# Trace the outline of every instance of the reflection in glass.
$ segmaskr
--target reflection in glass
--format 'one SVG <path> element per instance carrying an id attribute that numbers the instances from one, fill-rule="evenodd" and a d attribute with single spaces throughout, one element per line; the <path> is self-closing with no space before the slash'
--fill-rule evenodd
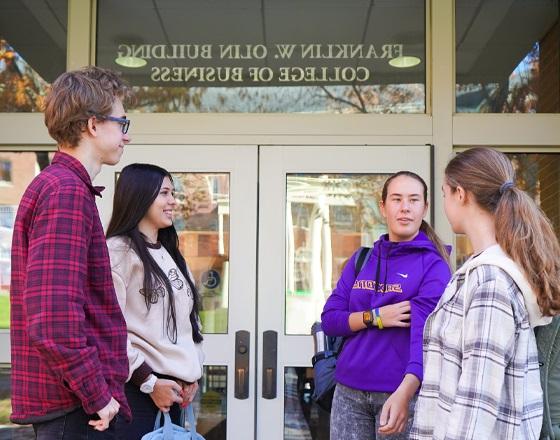
<path id="1" fill-rule="evenodd" d="M 11 369 L 7 366 L 0 366 L 0 439 L 35 440 L 35 435 L 31 425 L 24 425 L 26 426 L 12 424 L 9 419 L 11 412 Z"/>
<path id="2" fill-rule="evenodd" d="M 177 205 L 174 222 L 180 241 L 180 249 L 192 272 L 201 297 L 202 308 L 200 314 L 204 333 L 227 333 L 228 311 L 229 247 L 229 173 L 172 173 L 175 186 Z"/>
<path id="3" fill-rule="evenodd" d="M 410 0 L 406 2 L 336 1 L 308 0 L 304 2 L 287 2 L 283 0 L 268 0 L 248 2 L 228 2 L 221 0 L 209 3 L 192 0 L 152 2 L 97 0 L 97 65 L 118 69 L 135 88 L 136 110 L 144 112 L 234 112 L 267 113 L 299 112 L 314 113 L 425 113 L 425 0 Z M 421 63 L 403 68 L 404 63 L 388 63 L 406 56 L 416 57 Z M 123 67 L 123 59 L 129 61 L 132 56 L 137 62 L 137 68 Z M 146 37 L 145 28 L 153 31 Z"/>
<path id="4" fill-rule="evenodd" d="M 203 376 L 200 385 L 199 391 L 194 402 L 194 408 L 197 415 L 197 432 L 205 437 L 206 440 L 226 440 L 227 412 L 227 366 L 205 366 Z"/>
<path id="5" fill-rule="evenodd" d="M 560 154 L 549 154 L 507 153 L 513 164 L 516 174 L 516 185 L 528 193 L 536 202 L 550 220 L 554 228 L 556 234 L 560 239 Z M 472 255 L 473 250 L 471 245 L 465 235 L 456 235 L 456 262 L 458 268 Z"/>
<path id="6" fill-rule="evenodd" d="M 286 367 L 284 371 L 284 381 L 285 385 L 284 396 L 284 440 L 328 440 L 330 429 L 330 413 L 322 409 L 311 399 L 314 385 L 312 368 L 298 367 Z"/>
<path id="7" fill-rule="evenodd" d="M 0 112 L 32 112 L 41 111 L 49 83 L 66 70 L 67 18 L 67 0 L 50 0 L 46 2 L 31 2 L 23 0 L 0 1 Z"/>
<path id="8" fill-rule="evenodd" d="M 193 403 L 197 420 L 197 432 L 204 436 L 206 440 L 226 440 L 227 406 L 227 366 L 204 366 L 204 371 L 199 390 Z M 11 424 L 9 417 L 11 413 L 11 370 L 8 366 L 0 368 L 0 439 L 34 440 L 35 436 L 32 427 Z"/>
<path id="9" fill-rule="evenodd" d="M 560 84 L 559 66 L 558 61 L 560 53 L 560 31 L 558 3 L 547 0 L 516 0 L 505 2 L 473 2 L 469 0 L 457 0 L 455 8 L 456 12 L 456 104 L 457 112 L 494 113 L 560 113 L 560 103 L 558 91 Z"/>
<path id="10" fill-rule="evenodd" d="M 12 233 L 18 205 L 25 190 L 35 176 L 43 169 L 49 165 L 54 153 L 45 152 L 0 152 L 0 163 L 3 168 L 10 170 L 8 182 L 7 178 L 8 174 L 4 173 L 0 181 L 0 329 L 9 328 L 9 301 Z"/>
<path id="11" fill-rule="evenodd" d="M 286 287 L 286 334 L 309 334 L 313 323 L 319 320 L 325 301 L 336 284 L 346 260 L 361 246 L 371 246 L 380 235 L 387 231 L 379 209 L 382 187 L 389 174 L 292 174 L 287 176 Z"/>

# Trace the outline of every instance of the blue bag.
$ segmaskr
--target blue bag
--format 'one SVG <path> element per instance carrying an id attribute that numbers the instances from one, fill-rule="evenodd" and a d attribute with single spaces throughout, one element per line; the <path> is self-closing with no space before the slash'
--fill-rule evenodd
<path id="1" fill-rule="evenodd" d="M 314 386 L 312 398 L 323 410 L 330 412 L 336 383 L 335 377 L 335 373 L 337 358 L 343 347 L 345 340 L 341 335 L 337 337 L 325 337 L 324 350 L 319 351 L 312 357 L 312 364 L 314 372 Z M 366 247 L 362 247 L 359 252 L 354 262 L 355 279 L 357 277 L 371 253 L 373 248 Z M 312 332 L 315 335 L 316 330 L 322 332 L 320 323 L 315 323 Z"/>
<path id="2" fill-rule="evenodd" d="M 323 410 L 330 412 L 336 383 L 335 378 L 335 372 L 337 357 L 341 349 L 344 342 L 344 337 L 326 337 L 330 348 L 320 352 L 313 356 L 312 361 L 314 372 L 314 388 L 312 398 Z"/>
<path id="3" fill-rule="evenodd" d="M 205 440 L 202 436 L 196 432 L 196 423 L 194 415 L 193 405 L 192 404 L 188 406 L 186 411 L 190 429 L 190 431 L 184 428 L 185 424 L 185 410 L 182 410 L 180 419 L 181 427 L 172 423 L 169 413 L 163 413 L 164 423 L 160 428 L 162 411 L 159 411 L 157 415 L 154 426 L 154 430 L 142 436 L 141 440 Z"/>

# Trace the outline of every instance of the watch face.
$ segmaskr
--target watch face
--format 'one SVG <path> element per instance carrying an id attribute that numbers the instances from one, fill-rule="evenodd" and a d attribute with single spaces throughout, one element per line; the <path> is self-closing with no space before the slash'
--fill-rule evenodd
<path id="1" fill-rule="evenodd" d="M 140 391 L 144 393 L 152 393 L 154 389 L 155 382 L 154 378 L 151 378 L 146 381 L 147 382 L 142 383 L 140 387 Z"/>
<path id="2" fill-rule="evenodd" d="M 152 384 L 142 384 L 140 388 L 141 392 L 148 393 L 154 392 L 153 391 L 153 386 L 150 385 Z"/>

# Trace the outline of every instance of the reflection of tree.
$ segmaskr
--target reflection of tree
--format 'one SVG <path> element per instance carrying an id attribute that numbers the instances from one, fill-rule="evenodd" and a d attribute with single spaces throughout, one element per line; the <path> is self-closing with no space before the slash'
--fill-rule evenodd
<path id="1" fill-rule="evenodd" d="M 367 113 L 386 113 L 423 112 L 425 99 L 423 84 L 397 84 L 375 85 L 354 85 L 349 86 L 337 87 L 332 87 L 320 86 L 319 90 L 323 93 L 327 100 L 327 105 L 336 112 L 350 113 L 354 112 Z"/>
<path id="2" fill-rule="evenodd" d="M 201 212 L 200 206 L 210 207 L 212 204 L 212 192 L 206 175 L 197 173 L 182 173 L 174 175 L 174 179 L 177 190 L 177 199 L 178 203 L 177 210 L 179 215 L 186 220 L 196 214 Z"/>
<path id="3" fill-rule="evenodd" d="M 5 40 L 0 39 L 0 112 L 24 112 L 41 111 L 48 85 L 20 56 Z"/>
<path id="4" fill-rule="evenodd" d="M 540 207 L 540 191 L 539 170 L 538 155 L 522 154 L 511 154 L 509 156 L 516 174 L 516 185 L 528 193 Z"/>
<path id="5" fill-rule="evenodd" d="M 134 107 L 143 111 L 160 112 L 185 112 L 190 107 L 195 111 L 199 111 L 201 106 L 201 101 L 206 89 L 194 87 L 190 88 L 182 87 L 159 87 L 144 86 L 140 87 L 134 87 Z"/>
<path id="6" fill-rule="evenodd" d="M 328 86 L 291 84 L 284 86 L 230 87 L 181 87 L 149 86 L 135 87 L 135 102 L 134 109 L 142 111 L 165 112 L 229 112 L 266 113 L 300 112 L 369 113 L 399 113 L 410 112 L 415 113 L 424 112 L 424 84 L 352 85 L 342 85 Z"/>
<path id="7" fill-rule="evenodd" d="M 482 96 L 482 104 L 480 105 L 479 112 L 499 113 L 523 113 L 536 112 L 538 96 L 539 64 L 539 45 L 538 43 L 533 46 L 529 52 L 512 73 L 507 80 L 497 83 L 481 83 L 476 89 L 480 88 Z"/>

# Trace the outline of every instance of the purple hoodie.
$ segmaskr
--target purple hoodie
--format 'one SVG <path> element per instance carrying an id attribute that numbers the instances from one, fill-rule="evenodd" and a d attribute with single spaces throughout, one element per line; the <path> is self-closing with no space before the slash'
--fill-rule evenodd
<path id="1" fill-rule="evenodd" d="M 359 274 L 355 278 L 355 261 L 357 252 L 349 259 L 335 288 L 325 304 L 322 315 L 322 328 L 328 336 L 346 336 L 345 343 L 337 361 L 335 377 L 339 383 L 358 390 L 393 393 L 402 381 L 405 374 L 412 373 L 422 381 L 423 329 L 427 316 L 433 311 L 451 276 L 450 269 L 438 252 L 436 247 L 422 231 L 413 240 L 406 242 L 390 242 L 387 233 L 378 240 Z M 411 328 L 392 327 L 381 329 L 375 328 L 352 332 L 347 321 L 351 312 L 359 312 L 405 300 L 411 301 Z"/>

